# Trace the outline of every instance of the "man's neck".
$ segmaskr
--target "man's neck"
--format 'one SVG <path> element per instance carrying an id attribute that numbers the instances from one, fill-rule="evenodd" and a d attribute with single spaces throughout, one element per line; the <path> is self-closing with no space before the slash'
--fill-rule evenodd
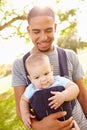
<path id="1" fill-rule="evenodd" d="M 54 46 L 52 46 L 52 47 L 45 51 L 38 50 L 37 48 L 33 47 L 31 51 L 32 53 L 36 53 L 40 52 L 46 54 L 47 54 L 53 51 L 54 50 Z"/>

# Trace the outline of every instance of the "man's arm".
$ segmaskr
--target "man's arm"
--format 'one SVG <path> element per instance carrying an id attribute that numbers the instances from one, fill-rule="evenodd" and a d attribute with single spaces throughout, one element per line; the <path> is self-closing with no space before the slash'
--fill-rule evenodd
<path id="1" fill-rule="evenodd" d="M 79 79 L 74 81 L 78 86 L 80 90 L 78 97 L 78 99 L 81 105 L 83 110 L 86 117 L 87 119 L 87 90 L 84 84 L 84 82 L 83 78 L 81 78 Z"/>
<path id="2" fill-rule="evenodd" d="M 14 93 L 16 105 L 16 111 L 19 118 L 21 119 L 20 106 L 20 102 L 21 96 L 22 96 L 24 92 L 26 87 L 24 86 L 19 86 L 17 87 L 18 86 L 14 87 Z"/>

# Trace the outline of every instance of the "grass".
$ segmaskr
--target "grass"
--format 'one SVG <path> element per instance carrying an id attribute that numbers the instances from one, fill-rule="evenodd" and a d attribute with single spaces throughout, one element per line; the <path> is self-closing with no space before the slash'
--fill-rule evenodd
<path id="1" fill-rule="evenodd" d="M 15 106 L 15 102 L 13 94 L 13 89 L 12 88 L 10 89 L 6 92 L 0 95 L 0 130 L 26 130 L 24 126 L 17 116 L 16 113 Z"/>
<path id="2" fill-rule="evenodd" d="M 26 129 L 23 124 L 19 119 L 16 114 L 15 103 L 14 97 L 13 90 L 11 86 L 11 75 L 7 75 L 9 76 L 0 79 L 0 130 L 26 130 Z"/>
<path id="3" fill-rule="evenodd" d="M 85 86 L 87 89 L 87 72 L 84 80 Z"/>

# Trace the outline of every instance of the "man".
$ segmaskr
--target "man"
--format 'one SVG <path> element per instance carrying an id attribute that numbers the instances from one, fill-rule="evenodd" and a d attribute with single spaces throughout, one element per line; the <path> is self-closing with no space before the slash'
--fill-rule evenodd
<path id="1" fill-rule="evenodd" d="M 53 11 L 48 7 L 43 8 L 37 7 L 33 7 L 29 13 L 28 16 L 28 22 L 29 24 L 27 28 L 29 34 L 34 45 L 34 46 L 30 52 L 31 53 L 41 52 L 47 55 L 48 55 L 49 58 L 51 63 L 54 67 L 54 75 L 56 75 L 60 74 L 58 59 L 58 56 L 57 49 L 53 44 L 54 38 L 54 34 L 56 31 L 55 16 Z M 78 98 L 86 117 L 87 117 L 87 104 L 86 106 L 87 98 L 87 93 L 86 89 L 84 85 L 83 78 L 83 71 L 81 66 L 76 55 L 73 51 L 67 50 L 66 51 L 67 59 L 69 78 L 72 80 L 77 84 L 80 90 L 80 92 Z M 25 89 L 27 85 L 27 80 L 24 68 L 23 61 L 23 57 L 22 59 L 18 59 L 14 62 L 13 66 L 12 75 L 12 84 L 14 88 L 15 99 L 16 103 L 16 108 L 18 116 L 21 118 L 20 109 L 19 105 L 21 96 L 25 90 Z M 39 121 L 33 119 L 32 122 L 32 126 L 33 130 L 61 130 L 70 130 L 72 126 L 73 122 L 73 118 L 71 116 L 71 118 L 67 120 L 62 122 L 58 120 L 57 119 L 65 115 L 67 113 L 63 112 L 58 112 L 58 113 L 50 115 L 50 116 L 44 118 L 43 120 Z M 80 114 L 78 113 L 76 113 L 72 115 L 76 116 Z"/>

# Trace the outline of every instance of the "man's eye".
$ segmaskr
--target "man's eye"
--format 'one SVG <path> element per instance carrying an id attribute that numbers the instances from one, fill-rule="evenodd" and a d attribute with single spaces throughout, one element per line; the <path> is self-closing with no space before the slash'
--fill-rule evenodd
<path id="1" fill-rule="evenodd" d="M 40 32 L 38 31 L 34 31 L 34 34 L 38 34 Z"/>
<path id="2" fill-rule="evenodd" d="M 52 32 L 52 30 L 47 30 L 48 33 Z"/>
<path id="3" fill-rule="evenodd" d="M 52 31 L 52 29 L 47 29 L 46 32 L 51 33 Z"/>

